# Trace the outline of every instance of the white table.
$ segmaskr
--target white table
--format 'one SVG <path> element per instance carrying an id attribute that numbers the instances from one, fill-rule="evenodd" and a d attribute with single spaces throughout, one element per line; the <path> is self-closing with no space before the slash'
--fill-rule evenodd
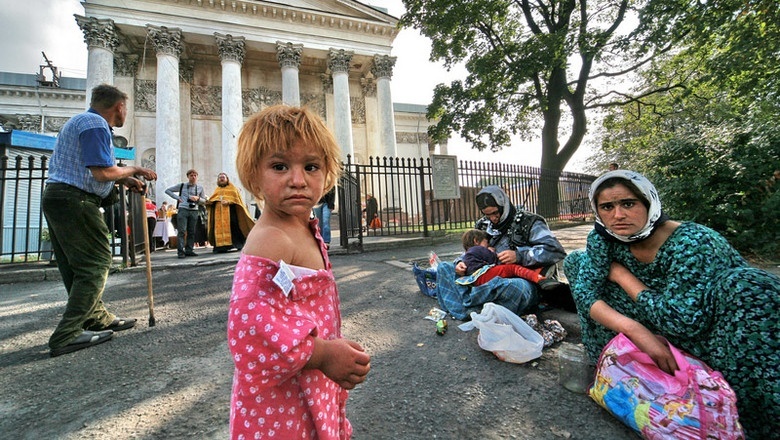
<path id="1" fill-rule="evenodd" d="M 168 245 L 167 244 L 171 237 L 176 237 L 176 231 L 172 224 L 171 225 L 170 218 L 166 218 L 164 219 L 158 219 L 153 233 L 153 237 L 161 237 L 164 244 Z"/>

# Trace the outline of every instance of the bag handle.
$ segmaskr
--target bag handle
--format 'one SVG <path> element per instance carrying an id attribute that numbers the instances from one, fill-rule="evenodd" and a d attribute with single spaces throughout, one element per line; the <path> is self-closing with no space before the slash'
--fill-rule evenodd
<path id="1" fill-rule="evenodd" d="M 181 183 L 180 186 L 179 195 L 178 193 L 179 197 L 177 200 L 176 209 L 178 210 L 180 203 L 179 199 L 181 198 L 181 195 L 183 188 L 184 183 Z"/>
<path id="2" fill-rule="evenodd" d="M 631 349 L 617 357 L 617 361 L 622 364 L 630 362 L 636 362 L 650 366 L 658 371 L 665 376 L 672 378 L 680 385 L 680 390 L 685 390 L 689 383 L 689 373 L 691 366 L 687 359 L 682 352 L 664 338 L 662 338 L 664 342 L 670 350 L 677 364 L 678 368 L 672 376 L 659 368 L 649 355 L 640 350 L 625 334 L 621 333 L 617 337 L 623 339 L 622 344 Z"/>
<path id="3" fill-rule="evenodd" d="M 685 355 L 676 347 L 663 338 L 664 342 L 668 345 L 679 368 L 675 372 L 675 378 L 682 384 L 693 394 L 696 401 L 699 412 L 698 417 L 700 423 L 700 427 L 699 431 L 701 440 L 706 440 L 709 427 L 712 423 L 710 415 L 706 410 L 705 406 L 695 371 L 697 367 L 692 366 Z"/>

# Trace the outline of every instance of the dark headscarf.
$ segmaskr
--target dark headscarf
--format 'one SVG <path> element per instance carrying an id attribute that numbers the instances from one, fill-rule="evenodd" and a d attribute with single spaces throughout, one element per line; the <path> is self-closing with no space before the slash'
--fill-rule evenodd
<path id="1" fill-rule="evenodd" d="M 634 171 L 617 169 L 604 174 L 594 181 L 590 188 L 589 197 L 595 216 L 596 221 L 595 228 L 596 232 L 610 241 L 625 243 L 633 243 L 641 241 L 649 237 L 655 230 L 659 226 L 670 219 L 662 211 L 660 198 L 656 189 L 650 181 L 642 175 Z M 630 182 L 640 192 L 642 197 L 649 203 L 648 210 L 648 218 L 646 223 L 642 229 L 636 233 L 630 236 L 624 236 L 616 234 L 607 228 L 599 217 L 595 195 L 602 183 L 611 178 L 620 178 Z"/>
<path id="2" fill-rule="evenodd" d="M 476 202 L 480 211 L 488 207 L 494 207 L 498 208 L 500 215 L 499 222 L 495 225 L 491 224 L 494 230 L 506 232 L 516 216 L 516 210 L 510 201 L 506 193 L 499 187 L 494 185 L 490 185 L 483 188 L 476 196 Z"/>

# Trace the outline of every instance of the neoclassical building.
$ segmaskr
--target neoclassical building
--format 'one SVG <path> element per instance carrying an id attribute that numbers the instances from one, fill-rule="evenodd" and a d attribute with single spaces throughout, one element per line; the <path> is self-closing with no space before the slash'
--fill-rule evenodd
<path id="1" fill-rule="evenodd" d="M 361 164 L 371 156 L 427 157 L 434 147 L 428 140 L 424 106 L 393 103 L 390 86 L 396 58 L 390 55 L 399 20 L 379 9 L 351 0 L 293 0 L 277 2 L 240 0 L 83 0 L 84 16 L 76 16 L 73 24 L 82 30 L 88 49 L 87 80 L 64 78 L 52 81 L 39 75 L 34 84 L 24 84 L 36 75 L 0 74 L 0 123 L 7 127 L 55 134 L 68 118 L 86 107 L 92 87 L 105 82 L 116 86 L 130 95 L 127 122 L 114 131 L 136 149 L 136 162 L 157 169 L 156 195 L 159 204 L 166 188 L 186 179 L 183 172 L 192 167 L 198 170 L 206 190 L 213 189 L 217 174 L 224 171 L 234 178 L 237 137 L 244 120 L 266 106 L 281 103 L 308 106 L 320 114 L 333 131 L 345 157 Z"/>

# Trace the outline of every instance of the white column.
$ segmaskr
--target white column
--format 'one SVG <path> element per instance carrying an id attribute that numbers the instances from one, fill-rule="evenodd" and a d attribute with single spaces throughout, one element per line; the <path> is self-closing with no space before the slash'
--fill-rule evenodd
<path id="1" fill-rule="evenodd" d="M 221 60 L 222 73 L 222 172 L 227 173 L 230 179 L 235 182 L 239 181 L 236 169 L 237 139 L 243 121 L 241 87 L 241 67 L 245 54 L 245 39 L 241 37 L 236 37 L 214 33 L 217 43 Z"/>
<path id="2" fill-rule="evenodd" d="M 114 51 L 119 45 L 117 30 L 113 21 L 109 19 L 98 19 L 94 17 L 84 17 L 76 15 L 76 20 L 84 35 L 85 41 L 88 46 L 88 60 L 86 84 L 86 107 L 89 107 L 92 89 L 98 85 L 105 84 L 113 85 L 114 73 Z"/>
<path id="3" fill-rule="evenodd" d="M 283 103 L 293 106 L 300 106 L 299 75 L 299 67 L 301 59 L 302 48 L 302 44 L 284 43 L 277 41 L 277 59 L 280 65 L 282 74 L 282 99 Z"/>
<path id="4" fill-rule="evenodd" d="M 391 157 L 396 157 L 397 155 L 394 114 L 391 94 L 390 79 L 392 75 L 392 69 L 397 58 L 385 55 L 375 55 L 372 71 L 376 79 L 377 94 L 381 143 L 384 156 Z"/>
<path id="5" fill-rule="evenodd" d="M 114 136 L 122 136 L 128 140 L 128 145 L 135 148 L 135 159 L 128 164 L 138 165 L 156 170 L 154 162 L 149 160 L 149 157 L 153 158 L 154 156 L 147 153 L 138 143 L 135 137 L 136 132 L 135 127 L 135 97 L 134 80 L 138 65 L 139 57 L 136 55 L 117 53 L 114 57 L 113 76 L 114 74 L 114 86 L 126 93 L 128 97 L 126 104 L 126 108 L 127 112 L 124 124 L 121 128 L 114 128 L 113 132 Z M 149 195 L 154 201 L 156 196 L 156 188 L 152 185 L 149 190 Z"/>
<path id="6" fill-rule="evenodd" d="M 332 72 L 333 82 L 335 120 L 334 127 L 335 137 L 342 151 L 342 161 L 346 162 L 347 155 L 352 155 L 354 158 L 354 150 L 352 137 L 351 116 L 351 111 L 348 76 L 349 64 L 354 52 L 342 50 L 330 49 L 328 60 L 328 66 Z"/>
<path id="7" fill-rule="evenodd" d="M 365 117 L 367 144 L 365 161 L 354 160 L 359 163 L 367 163 L 368 157 L 380 157 L 384 155 L 380 135 L 381 133 L 379 121 L 379 111 L 377 107 L 377 92 L 376 81 L 372 73 L 360 79 L 365 103 Z"/>
<path id="8" fill-rule="evenodd" d="M 182 180 L 181 147 L 180 89 L 179 80 L 179 58 L 182 48 L 180 29 L 147 25 L 148 36 L 156 51 L 157 55 L 156 119 L 157 170 L 158 178 L 156 185 L 157 194 L 162 195 L 167 188 Z"/>

